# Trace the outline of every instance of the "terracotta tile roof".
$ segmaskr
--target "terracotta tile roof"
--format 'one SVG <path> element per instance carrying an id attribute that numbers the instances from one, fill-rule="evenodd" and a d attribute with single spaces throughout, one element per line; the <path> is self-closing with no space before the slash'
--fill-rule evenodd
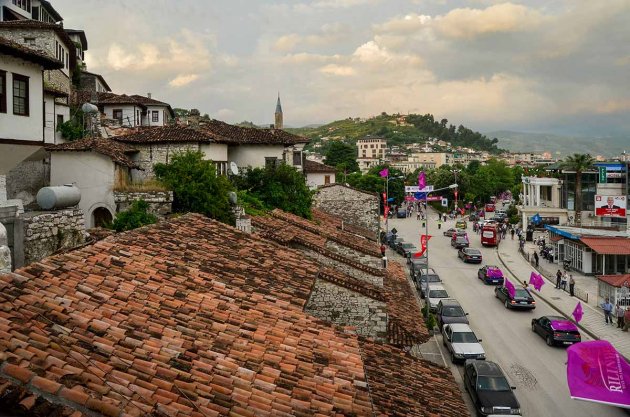
<path id="1" fill-rule="evenodd" d="M 46 23 L 34 20 L 17 20 L 15 21 L 4 21 L 0 22 L 0 29 L 19 30 L 29 29 L 40 30 L 49 30 L 54 31 L 57 35 L 64 43 L 69 50 L 69 56 L 76 57 L 76 48 L 74 43 L 65 31 L 62 24 L 58 24 Z M 74 60 L 70 60 L 70 66 L 73 70 L 77 62 Z M 52 55 L 46 54 L 48 56 L 52 58 Z M 52 54 L 55 51 L 51 51 Z"/>
<path id="2" fill-rule="evenodd" d="M 102 75 L 100 74 L 95 73 L 87 71 L 88 70 L 82 70 L 82 75 L 84 74 L 86 75 L 93 76 L 99 79 L 99 80 L 104 87 L 107 88 L 108 92 L 111 92 L 111 88 L 110 87 Z M 92 92 L 87 92 L 90 93 Z"/>
<path id="3" fill-rule="evenodd" d="M 369 229 L 346 222 L 339 217 L 331 214 L 319 208 L 312 208 L 312 213 L 314 221 L 319 224 L 326 224 L 330 227 L 334 227 L 340 230 L 361 236 L 362 236 L 373 241 L 377 241 L 377 234 Z"/>
<path id="4" fill-rule="evenodd" d="M 129 96 L 125 94 L 120 95 L 114 95 L 110 97 L 104 98 L 101 100 L 99 100 L 99 105 L 125 104 L 129 104 L 136 105 L 142 107 L 146 107 L 144 103 L 133 96 Z"/>
<path id="5" fill-rule="evenodd" d="M 120 142 L 137 144 L 150 143 L 185 143 L 189 142 L 194 143 L 210 143 L 214 141 L 214 137 L 199 129 L 194 129 L 190 127 L 182 126 L 162 126 L 158 127 L 146 127 L 138 129 L 137 132 L 128 134 L 123 136 L 119 136 L 111 137 L 110 139 Z"/>
<path id="6" fill-rule="evenodd" d="M 317 224 L 303 218 L 290 213 L 285 212 L 279 209 L 276 209 L 271 212 L 271 215 L 311 232 L 327 238 L 340 244 L 375 257 L 381 258 L 380 248 L 372 241 L 340 231 L 333 225 L 326 223 Z"/>
<path id="7" fill-rule="evenodd" d="M 376 196 L 380 198 L 379 194 L 375 192 L 371 192 L 362 190 L 340 183 L 335 183 L 333 184 L 329 184 L 320 186 L 319 189 L 324 188 L 335 187 L 337 186 L 342 187 L 356 191 L 360 193 Z"/>
<path id="8" fill-rule="evenodd" d="M 380 344 L 361 338 L 360 343 L 364 366 L 376 415 L 381 415 L 407 417 L 461 417 L 470 415 L 462 397 L 462 393 L 459 389 L 450 370 L 436 365 L 428 361 L 416 359 L 409 354 L 391 346 Z"/>
<path id="9" fill-rule="evenodd" d="M 109 157 L 116 163 L 125 166 L 136 169 L 142 169 L 129 158 L 128 154 L 138 152 L 133 147 L 107 139 L 97 138 L 88 138 L 56 145 L 48 145 L 45 149 L 50 152 L 70 152 L 93 151 Z"/>
<path id="10" fill-rule="evenodd" d="M 109 92 L 103 92 L 81 91 L 74 91 L 71 95 L 71 104 L 75 106 L 80 106 L 85 103 L 91 103 L 97 105 L 102 101 L 116 96 L 116 94 Z"/>
<path id="11" fill-rule="evenodd" d="M 200 125 L 200 128 L 210 133 L 215 136 L 217 142 L 231 144 L 273 144 L 292 145 L 310 142 L 307 138 L 301 136 L 297 136 L 280 129 L 271 129 L 251 128 L 232 125 L 218 120 L 210 120 Z"/>
<path id="12" fill-rule="evenodd" d="M 597 276 L 597 279 L 615 287 L 620 288 L 625 285 L 630 285 L 630 274 L 620 274 L 618 275 L 601 275 Z"/>
<path id="13" fill-rule="evenodd" d="M 9 380 L 0 377 L 0 409 L 4 415 L 11 415 L 20 416 L 27 415 L 31 417 L 48 417 L 52 416 L 63 417 L 81 417 L 86 415 L 73 409 L 62 405 L 55 404 L 47 400 L 44 395 L 35 394 L 25 388 L 25 387 L 12 384 Z"/>
<path id="14" fill-rule="evenodd" d="M 42 65 L 43 68 L 49 70 L 63 68 L 63 63 L 60 61 L 55 59 L 44 53 L 34 49 L 29 48 L 23 45 L 0 36 L 0 54 L 10 55 L 19 58 Z"/>
<path id="15" fill-rule="evenodd" d="M 307 173 L 315 173 L 319 172 L 324 173 L 333 173 L 337 172 L 335 168 L 324 164 L 309 160 L 305 160 L 303 170 Z"/>
<path id="16" fill-rule="evenodd" d="M 586 245 L 599 254 L 612 255 L 630 255 L 630 239 L 621 237 L 581 237 L 580 240 Z"/>

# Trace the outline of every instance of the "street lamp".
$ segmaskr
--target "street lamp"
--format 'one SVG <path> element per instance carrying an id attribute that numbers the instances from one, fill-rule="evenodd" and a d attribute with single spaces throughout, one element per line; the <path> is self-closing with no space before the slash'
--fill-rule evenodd
<path id="1" fill-rule="evenodd" d="M 387 206 L 389 202 L 388 189 L 389 181 L 391 180 L 398 179 L 402 179 L 406 177 L 402 176 L 391 177 L 391 179 L 388 175 L 386 178 L 386 198 L 385 205 L 386 207 Z M 386 237 L 388 232 L 388 228 L 389 212 L 385 219 L 386 227 Z M 385 207 L 384 208 L 385 211 Z"/>
<path id="2" fill-rule="evenodd" d="M 425 300 L 427 300 L 427 318 L 430 313 L 430 307 L 429 294 L 430 290 L 429 271 L 429 249 L 428 226 L 429 222 L 428 221 L 429 218 L 428 213 L 428 196 L 429 192 L 425 192 L 425 197 L 426 217 L 427 221 L 425 223 L 425 233 L 426 239 L 425 243 L 426 247 L 425 249 L 426 257 L 426 274 L 425 272 L 427 283 L 427 291 L 425 296 Z M 431 191 L 432 193 L 449 189 L 456 189 L 459 185 L 455 183 L 445 187 L 437 189 Z"/>
<path id="3" fill-rule="evenodd" d="M 457 184 L 457 175 L 462 171 L 459 169 L 453 169 L 452 171 L 454 174 L 455 184 Z M 455 208 L 457 211 L 458 205 L 457 206 L 458 199 L 458 195 L 457 190 L 454 195 L 455 195 L 455 200 L 454 202 Z"/>

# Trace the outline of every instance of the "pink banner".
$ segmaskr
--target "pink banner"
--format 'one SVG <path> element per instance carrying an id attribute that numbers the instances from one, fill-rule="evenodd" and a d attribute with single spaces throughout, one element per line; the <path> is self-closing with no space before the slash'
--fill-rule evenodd
<path id="1" fill-rule="evenodd" d="M 426 176 L 424 172 L 420 172 L 418 176 L 418 186 L 421 190 L 425 188 L 426 186 Z"/>
<path id="2" fill-rule="evenodd" d="M 553 330 L 558 331 L 579 331 L 576 325 L 572 322 L 568 320 L 552 320 L 550 323 Z"/>
<path id="3" fill-rule="evenodd" d="M 529 283 L 532 284 L 537 291 L 540 291 L 542 287 L 545 283 L 544 280 L 541 275 L 536 273 L 532 271 L 530 275 L 530 279 Z"/>
<path id="4" fill-rule="evenodd" d="M 503 278 L 503 274 L 501 270 L 498 268 L 489 268 L 487 273 L 488 277 L 493 278 Z"/>
<path id="5" fill-rule="evenodd" d="M 608 341 L 601 340 L 577 343 L 569 347 L 567 351 L 568 358 L 567 379 L 571 398 L 600 403 L 626 408 L 630 408 L 630 366 Z"/>
<path id="6" fill-rule="evenodd" d="M 511 298 L 513 299 L 515 296 L 515 288 L 514 286 L 509 280 L 505 279 L 505 286 L 510 297 Z"/>
<path id="7" fill-rule="evenodd" d="M 583 309 L 581 303 L 582 302 L 578 302 L 572 314 L 576 321 L 576 322 L 580 322 L 583 316 Z"/>
<path id="8" fill-rule="evenodd" d="M 379 172 L 379 175 L 382 177 L 388 177 L 389 172 L 387 168 L 383 169 L 383 170 Z"/>

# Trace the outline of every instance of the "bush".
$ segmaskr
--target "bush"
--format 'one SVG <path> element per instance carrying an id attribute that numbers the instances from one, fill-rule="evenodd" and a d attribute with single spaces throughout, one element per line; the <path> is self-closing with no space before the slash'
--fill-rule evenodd
<path id="1" fill-rule="evenodd" d="M 158 219 L 155 215 L 148 213 L 148 203 L 143 200 L 138 200 L 133 202 L 129 209 L 118 213 L 111 226 L 111 228 L 118 232 L 126 231 L 135 229 L 139 227 L 156 223 Z"/>
<path id="2" fill-rule="evenodd" d="M 82 138 L 84 134 L 83 126 L 78 125 L 74 120 L 69 120 L 62 123 L 57 126 L 57 130 L 62 134 L 62 137 L 70 141 L 74 141 Z"/>

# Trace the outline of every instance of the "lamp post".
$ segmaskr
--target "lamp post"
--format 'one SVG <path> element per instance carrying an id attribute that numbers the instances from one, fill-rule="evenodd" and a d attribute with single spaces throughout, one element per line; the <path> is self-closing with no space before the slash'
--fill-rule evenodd
<path id="1" fill-rule="evenodd" d="M 453 169 L 452 171 L 454 174 L 455 184 L 457 184 L 457 175 L 462 171 L 458 169 Z M 457 189 L 454 194 L 455 198 L 454 200 L 455 208 L 457 211 L 458 205 L 458 194 Z"/>
<path id="2" fill-rule="evenodd" d="M 427 283 L 427 291 L 425 296 L 425 300 L 427 300 L 427 317 L 429 316 L 430 312 L 429 292 L 430 292 L 429 271 L 429 250 L 428 227 L 428 192 L 426 192 L 425 195 L 426 217 L 427 221 L 425 222 L 426 250 L 425 248 L 426 258 L 426 274 L 425 272 Z M 435 192 L 442 191 L 448 189 L 456 189 L 459 185 L 455 183 L 445 187 L 437 189 L 430 192 Z"/>
<path id="3" fill-rule="evenodd" d="M 391 180 L 398 179 L 402 179 L 406 177 L 402 176 L 391 177 L 391 179 L 388 175 L 386 178 L 386 195 L 385 206 L 387 206 L 389 202 L 388 189 L 390 179 Z M 386 228 L 386 237 L 388 232 L 389 231 L 388 226 L 389 215 L 385 218 Z"/>

